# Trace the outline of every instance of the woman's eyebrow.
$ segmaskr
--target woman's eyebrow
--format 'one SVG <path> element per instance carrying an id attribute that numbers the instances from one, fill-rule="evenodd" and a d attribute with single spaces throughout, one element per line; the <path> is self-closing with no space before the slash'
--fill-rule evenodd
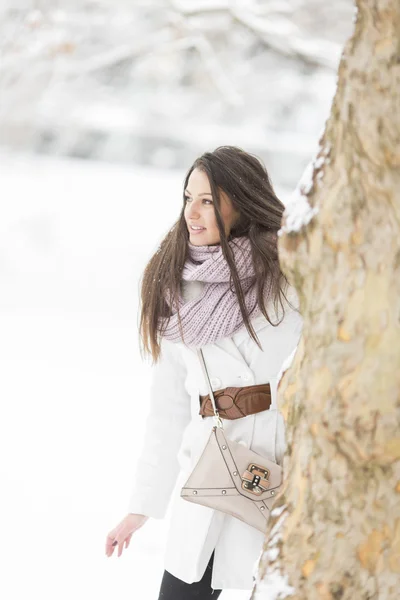
<path id="1" fill-rule="evenodd" d="M 213 194 L 206 192 L 208 193 L 202 193 L 197 196 L 211 195 Z M 190 195 L 193 195 L 187 190 L 185 190 L 185 194 L 186 193 Z"/>

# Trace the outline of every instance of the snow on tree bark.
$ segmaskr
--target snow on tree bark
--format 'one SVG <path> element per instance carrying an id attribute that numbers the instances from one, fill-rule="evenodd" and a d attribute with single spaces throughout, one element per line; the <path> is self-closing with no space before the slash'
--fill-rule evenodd
<path id="1" fill-rule="evenodd" d="M 398 598 L 400 583 L 400 181 L 400 3 L 396 0 L 358 0 L 354 34 L 346 44 L 339 68 L 337 90 L 309 184 L 298 189 L 305 198 L 305 225 L 289 228 L 291 207 L 287 209 L 279 241 L 281 266 L 298 290 L 304 322 L 303 334 L 292 367 L 284 374 L 278 390 L 287 424 L 288 452 L 284 461 L 285 483 L 271 516 L 252 600 L 291 598 L 299 600 L 382 600 Z"/>

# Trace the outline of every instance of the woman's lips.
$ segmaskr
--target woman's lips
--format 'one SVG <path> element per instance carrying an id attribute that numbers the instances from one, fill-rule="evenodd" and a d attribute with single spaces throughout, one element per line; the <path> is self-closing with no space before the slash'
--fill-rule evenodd
<path id="1" fill-rule="evenodd" d="M 189 230 L 191 234 L 196 235 L 202 233 L 206 230 L 206 228 L 198 229 L 199 230 L 192 229 L 189 225 Z"/>

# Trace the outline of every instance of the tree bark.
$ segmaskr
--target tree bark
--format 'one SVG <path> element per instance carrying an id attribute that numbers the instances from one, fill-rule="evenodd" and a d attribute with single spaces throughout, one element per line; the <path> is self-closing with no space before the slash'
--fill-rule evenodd
<path id="1" fill-rule="evenodd" d="M 288 451 L 284 461 L 285 483 L 270 517 L 266 541 L 253 594 L 253 600 L 290 598 L 300 600 L 393 600 L 400 595 L 400 187 L 400 0 L 358 0 L 354 34 L 346 44 L 339 68 L 337 90 L 308 185 L 299 186 L 298 195 L 314 215 L 308 223 L 294 231 L 289 206 L 285 213 L 279 244 L 281 266 L 298 291 L 304 323 L 303 334 L 292 367 L 284 374 L 279 387 L 279 397 L 287 423 Z"/>

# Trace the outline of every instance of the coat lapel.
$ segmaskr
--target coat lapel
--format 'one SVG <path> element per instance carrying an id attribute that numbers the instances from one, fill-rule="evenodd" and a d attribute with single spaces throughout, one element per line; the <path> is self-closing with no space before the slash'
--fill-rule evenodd
<path id="1" fill-rule="evenodd" d="M 230 360 L 234 360 L 238 362 L 243 369 L 243 364 L 246 364 L 245 361 L 236 344 L 231 337 L 226 337 L 222 339 L 213 343 L 212 353 L 217 351 L 222 352 L 220 353 L 229 355 Z"/>
<path id="2" fill-rule="evenodd" d="M 202 347 L 202 350 L 207 364 L 213 364 L 218 363 L 225 366 L 230 370 L 233 366 L 232 361 L 238 363 L 242 369 L 244 365 L 248 366 L 232 338 L 226 337 L 224 338 Z M 184 348 L 196 356 L 196 350 L 192 347 L 186 347 Z M 195 360 L 197 361 L 197 356 Z"/>

